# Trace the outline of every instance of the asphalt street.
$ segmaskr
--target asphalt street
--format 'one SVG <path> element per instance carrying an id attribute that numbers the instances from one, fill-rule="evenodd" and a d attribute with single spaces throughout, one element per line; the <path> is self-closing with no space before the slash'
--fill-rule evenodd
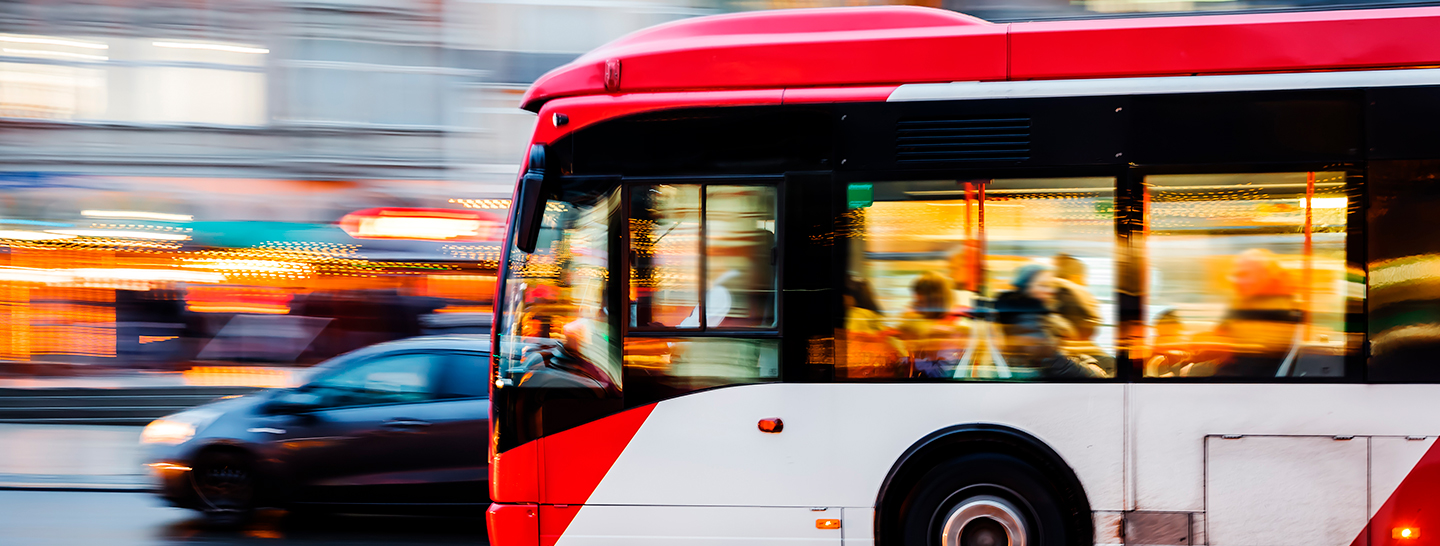
<path id="1" fill-rule="evenodd" d="M 29 491 L 2 490 L 0 494 L 0 546 L 69 546 L 73 545 L 144 546 L 183 544 L 222 544 L 395 545 L 400 546 L 446 544 L 488 545 L 483 519 L 336 515 L 295 518 L 278 511 L 262 513 L 249 525 L 236 529 L 214 528 L 192 511 L 165 506 L 161 500 L 146 493 Z"/>

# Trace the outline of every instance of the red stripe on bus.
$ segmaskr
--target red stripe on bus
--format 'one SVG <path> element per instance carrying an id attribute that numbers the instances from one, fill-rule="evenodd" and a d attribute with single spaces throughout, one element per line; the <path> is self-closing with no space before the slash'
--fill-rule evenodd
<path id="1" fill-rule="evenodd" d="M 490 466 L 490 498 L 498 502 L 517 503 L 540 501 L 538 482 L 539 478 L 539 440 L 525 443 L 510 450 L 495 455 Z"/>
<path id="2" fill-rule="evenodd" d="M 553 546 L 595 490 L 633 438 L 637 431 L 655 408 L 654 403 L 617 414 L 562 432 L 541 439 L 542 504 L 540 515 L 540 541 L 542 546 Z"/>
<path id="3" fill-rule="evenodd" d="M 1430 534 L 1440 532 L 1440 442 L 1435 442 L 1370 520 L 1366 528 L 1356 537 L 1350 546 L 1403 546 L 1413 544 L 1428 544 L 1430 539 L 1423 541 L 1395 539 L 1391 530 L 1398 528 L 1418 529 Z"/>

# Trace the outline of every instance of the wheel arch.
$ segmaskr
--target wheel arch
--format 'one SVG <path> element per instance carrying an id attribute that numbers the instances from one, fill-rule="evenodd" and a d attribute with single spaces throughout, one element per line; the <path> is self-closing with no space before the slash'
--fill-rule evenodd
<path id="1" fill-rule="evenodd" d="M 882 483 L 877 496 L 874 523 L 876 545 L 891 546 L 900 544 L 901 523 L 904 516 L 904 501 L 928 470 L 952 458 L 975 453 L 995 453 L 1013 456 L 1034 466 L 1050 479 L 1060 493 L 1067 515 L 1089 540 L 1080 543 L 1093 544 L 1093 515 L 1087 494 L 1076 473 L 1054 449 L 1038 438 L 1026 432 L 1004 425 L 976 423 L 949 426 L 931 433 L 912 444 L 894 463 Z"/>

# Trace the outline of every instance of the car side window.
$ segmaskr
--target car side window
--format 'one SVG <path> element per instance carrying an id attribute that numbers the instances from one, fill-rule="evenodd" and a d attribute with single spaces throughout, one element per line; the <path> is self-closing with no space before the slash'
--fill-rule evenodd
<path id="1" fill-rule="evenodd" d="M 479 398 L 488 397 L 488 356 L 478 353 L 462 353 L 452 354 L 447 360 L 445 378 L 442 383 L 440 391 L 443 398 Z"/>
<path id="2" fill-rule="evenodd" d="M 335 407 L 420 402 L 434 398 L 435 388 L 435 378 L 444 358 L 443 354 L 425 353 L 408 353 L 380 356 L 321 379 L 311 385 L 311 390 L 321 396 L 323 407 Z"/>

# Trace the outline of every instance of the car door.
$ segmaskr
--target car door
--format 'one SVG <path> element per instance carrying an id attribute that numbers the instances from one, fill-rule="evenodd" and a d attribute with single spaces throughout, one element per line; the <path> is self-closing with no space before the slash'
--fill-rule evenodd
<path id="1" fill-rule="evenodd" d="M 436 467 L 443 455 L 430 449 L 435 401 L 446 354 L 432 351 L 406 351 L 377 355 L 322 376 L 302 389 L 316 394 L 321 401 L 318 410 L 295 416 L 284 444 L 292 478 L 299 485 L 296 501 L 307 502 L 360 504 L 382 504 L 416 502 L 416 477 L 406 475 Z"/>
<path id="2" fill-rule="evenodd" d="M 489 402 L 488 395 L 488 356 L 478 352 L 453 352 L 445 359 L 436 401 L 426 404 L 423 418 L 432 423 L 424 440 L 427 460 L 432 466 L 412 476 L 417 484 L 415 493 L 425 500 L 416 502 L 453 503 L 488 503 L 487 451 Z"/>

